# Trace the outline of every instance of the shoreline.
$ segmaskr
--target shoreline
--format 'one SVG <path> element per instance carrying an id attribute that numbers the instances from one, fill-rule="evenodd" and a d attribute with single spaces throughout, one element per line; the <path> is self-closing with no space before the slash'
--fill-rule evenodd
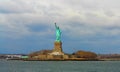
<path id="1" fill-rule="evenodd" d="M 90 59 L 81 58 L 77 59 L 8 59 L 10 60 L 14 60 L 27 61 L 120 61 L 120 59 Z"/>

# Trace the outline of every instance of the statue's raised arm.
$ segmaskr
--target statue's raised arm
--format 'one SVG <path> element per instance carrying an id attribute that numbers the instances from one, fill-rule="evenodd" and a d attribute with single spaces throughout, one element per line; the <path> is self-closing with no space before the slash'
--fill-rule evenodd
<path id="1" fill-rule="evenodd" d="M 58 27 L 55 22 L 55 27 L 58 28 Z"/>

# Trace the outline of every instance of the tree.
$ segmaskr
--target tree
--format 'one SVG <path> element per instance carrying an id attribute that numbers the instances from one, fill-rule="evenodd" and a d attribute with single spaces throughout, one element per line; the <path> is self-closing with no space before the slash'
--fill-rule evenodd
<path id="1" fill-rule="evenodd" d="M 30 57 L 41 55 L 46 55 L 52 52 L 52 50 L 43 50 L 35 52 L 29 54 Z"/>
<path id="2" fill-rule="evenodd" d="M 97 56 L 98 55 L 92 52 L 82 51 L 78 51 L 72 54 L 76 55 L 78 58 L 96 58 Z"/>

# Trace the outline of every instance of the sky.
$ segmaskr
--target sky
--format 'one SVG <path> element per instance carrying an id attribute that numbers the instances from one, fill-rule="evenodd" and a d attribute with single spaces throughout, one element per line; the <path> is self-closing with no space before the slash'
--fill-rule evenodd
<path id="1" fill-rule="evenodd" d="M 62 45 L 63 51 L 66 53 L 71 53 L 75 52 L 79 50 L 82 50 L 94 52 L 98 54 L 102 54 L 102 53 L 106 54 L 115 53 L 120 53 L 120 4 L 120 0 L 0 0 L 0 53 L 2 54 L 6 53 L 10 54 L 17 53 L 15 54 L 21 53 L 28 54 L 32 52 L 47 49 L 52 49 L 54 48 L 55 34 L 55 28 L 54 23 L 56 22 L 57 24 L 60 28 L 62 32 L 61 39 L 63 44 Z"/>

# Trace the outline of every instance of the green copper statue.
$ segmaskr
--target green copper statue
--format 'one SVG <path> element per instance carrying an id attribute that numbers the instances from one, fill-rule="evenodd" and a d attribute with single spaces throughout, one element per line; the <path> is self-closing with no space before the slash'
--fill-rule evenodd
<path id="1" fill-rule="evenodd" d="M 56 24 L 55 22 L 56 34 L 56 41 L 59 42 L 61 41 L 61 33 L 60 29 Z"/>

